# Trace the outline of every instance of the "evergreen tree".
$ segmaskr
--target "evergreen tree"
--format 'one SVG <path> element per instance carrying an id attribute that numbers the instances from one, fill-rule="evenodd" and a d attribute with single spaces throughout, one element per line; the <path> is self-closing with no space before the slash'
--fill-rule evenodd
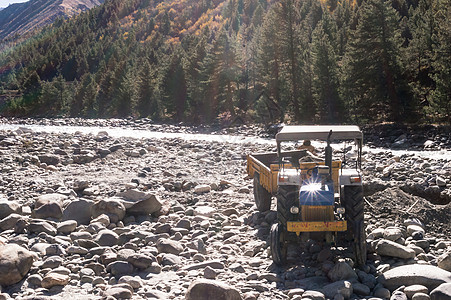
<path id="1" fill-rule="evenodd" d="M 437 33 L 434 37 L 434 42 L 437 46 L 434 50 L 434 60 L 433 65 L 435 72 L 433 79 L 436 87 L 429 98 L 430 100 L 430 112 L 436 121 L 451 123 L 451 41 L 451 8 L 449 0 L 437 0 L 437 5 L 434 10 L 438 27 Z"/>
<path id="2" fill-rule="evenodd" d="M 370 119 L 401 121 L 402 112 L 403 80 L 400 70 L 399 56 L 401 43 L 399 31 L 397 27 L 399 17 L 389 3 L 382 0 L 368 0 L 360 6 L 358 24 L 349 43 L 349 47 L 345 57 L 345 69 L 346 75 L 344 83 L 345 95 L 348 99 L 349 111 L 355 116 Z"/>
<path id="3" fill-rule="evenodd" d="M 338 68 L 336 56 L 332 41 L 332 36 L 335 32 L 333 25 L 326 11 L 325 15 L 313 32 L 312 50 L 313 70 L 314 74 L 313 83 L 315 101 L 318 108 L 319 116 L 319 120 L 324 123 L 337 123 L 341 120 L 342 114 L 342 106 L 338 91 L 339 84 L 338 81 Z"/>
<path id="4" fill-rule="evenodd" d="M 185 72 L 182 65 L 182 57 L 181 53 L 175 53 L 172 57 L 163 80 L 162 86 L 163 94 L 163 105 L 166 109 L 166 113 L 176 121 L 179 122 L 183 120 L 184 114 L 186 108 L 187 102 L 187 87 L 186 83 Z"/>
<path id="5" fill-rule="evenodd" d="M 157 100 L 153 93 L 154 86 L 153 79 L 153 73 L 150 65 L 147 59 L 143 64 L 140 71 L 139 75 L 137 93 L 137 102 L 138 114 L 142 117 L 152 117 L 157 120 L 160 113 Z"/>

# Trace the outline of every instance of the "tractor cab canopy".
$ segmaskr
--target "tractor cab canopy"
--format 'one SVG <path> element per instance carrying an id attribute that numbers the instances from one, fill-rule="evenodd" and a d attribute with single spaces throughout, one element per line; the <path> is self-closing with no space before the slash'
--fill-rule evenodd
<path id="1" fill-rule="evenodd" d="M 281 148 L 281 142 L 292 142 L 302 140 L 316 140 L 327 141 L 328 145 L 333 141 L 339 141 L 354 140 L 358 149 L 358 167 L 361 163 L 361 159 L 363 142 L 363 134 L 358 126 L 352 125 L 294 125 L 290 126 L 284 126 L 280 132 L 276 135 L 277 151 L 280 164 L 282 157 L 290 155 L 290 152 L 282 153 Z M 326 153 L 326 161 L 331 159 L 331 153 Z"/>
<path id="2" fill-rule="evenodd" d="M 297 125 L 293 126 L 284 126 L 280 132 L 276 136 L 276 141 L 278 145 L 282 142 L 302 140 L 320 140 L 327 141 L 330 131 L 332 131 L 330 138 L 332 140 L 347 140 L 356 139 L 362 141 L 363 135 L 358 126 L 350 125 L 342 125 L 338 126 L 330 125 L 309 125 L 305 126 L 301 125 Z"/>

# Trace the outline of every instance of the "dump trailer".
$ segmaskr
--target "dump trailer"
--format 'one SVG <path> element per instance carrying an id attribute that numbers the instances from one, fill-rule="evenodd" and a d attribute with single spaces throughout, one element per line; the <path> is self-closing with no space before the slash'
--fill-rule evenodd
<path id="1" fill-rule="evenodd" d="M 288 243 L 296 239 L 306 240 L 310 238 L 335 243 L 339 232 L 344 232 L 343 236 L 352 241 L 357 265 L 364 265 L 366 261 L 366 237 L 364 229 L 364 205 L 361 170 L 363 135 L 358 126 L 343 125 L 343 126 L 322 125 L 318 126 L 284 126 L 276 136 L 277 152 L 252 154 L 247 156 L 247 173 L 253 179 L 255 204 L 260 212 L 270 210 L 273 197 L 277 199 L 277 223 L 272 225 L 270 233 L 270 244 L 273 261 L 277 264 L 283 264 L 286 260 L 286 252 Z M 320 159 L 304 150 L 283 151 L 281 146 L 287 143 L 294 143 L 303 140 L 317 140 L 326 142 L 325 152 Z M 331 143 L 336 142 L 344 143 L 353 141 L 356 149 L 354 159 L 348 161 L 343 150 L 344 160 L 333 160 Z"/>

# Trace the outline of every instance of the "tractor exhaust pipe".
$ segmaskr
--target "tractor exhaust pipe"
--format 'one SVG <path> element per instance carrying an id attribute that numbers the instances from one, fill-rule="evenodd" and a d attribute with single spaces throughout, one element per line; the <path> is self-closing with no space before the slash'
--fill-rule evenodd
<path id="1" fill-rule="evenodd" d="M 325 149 L 325 165 L 329 167 L 329 175 L 332 176 L 332 148 L 330 145 L 331 141 L 330 140 L 332 134 L 332 130 L 330 130 L 330 131 L 327 138 L 327 145 Z"/>

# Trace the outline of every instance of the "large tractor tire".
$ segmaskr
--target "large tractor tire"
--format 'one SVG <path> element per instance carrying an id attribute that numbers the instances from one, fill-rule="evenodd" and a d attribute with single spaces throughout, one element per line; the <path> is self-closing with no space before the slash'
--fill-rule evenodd
<path id="1" fill-rule="evenodd" d="M 257 208 L 260 212 L 264 212 L 269 210 L 271 205 L 271 199 L 272 195 L 260 184 L 259 174 L 255 173 L 253 181 L 253 187 L 255 203 L 257 207 Z"/>
<path id="2" fill-rule="evenodd" d="M 270 232 L 270 248 L 273 261 L 276 265 L 282 265 L 286 262 L 287 254 L 287 244 L 285 240 L 285 232 L 283 226 L 276 223 L 272 225 Z"/>
<path id="3" fill-rule="evenodd" d="M 364 225 L 364 207 L 363 190 L 362 186 L 344 186 L 343 193 L 344 191 L 344 199 L 343 204 L 345 208 L 345 215 L 348 225 L 348 232 L 347 237 L 353 242 L 354 254 L 356 258 L 356 262 L 357 266 L 364 266 L 366 262 L 367 256 L 366 241 L 366 237 Z"/>
<path id="4" fill-rule="evenodd" d="M 282 225 L 282 226 L 286 226 L 287 222 L 291 220 L 292 216 L 290 212 L 290 207 L 297 205 L 298 200 L 299 202 L 298 188 L 297 186 L 287 185 L 282 185 L 278 187 L 277 200 L 277 213 L 278 223 Z"/>

